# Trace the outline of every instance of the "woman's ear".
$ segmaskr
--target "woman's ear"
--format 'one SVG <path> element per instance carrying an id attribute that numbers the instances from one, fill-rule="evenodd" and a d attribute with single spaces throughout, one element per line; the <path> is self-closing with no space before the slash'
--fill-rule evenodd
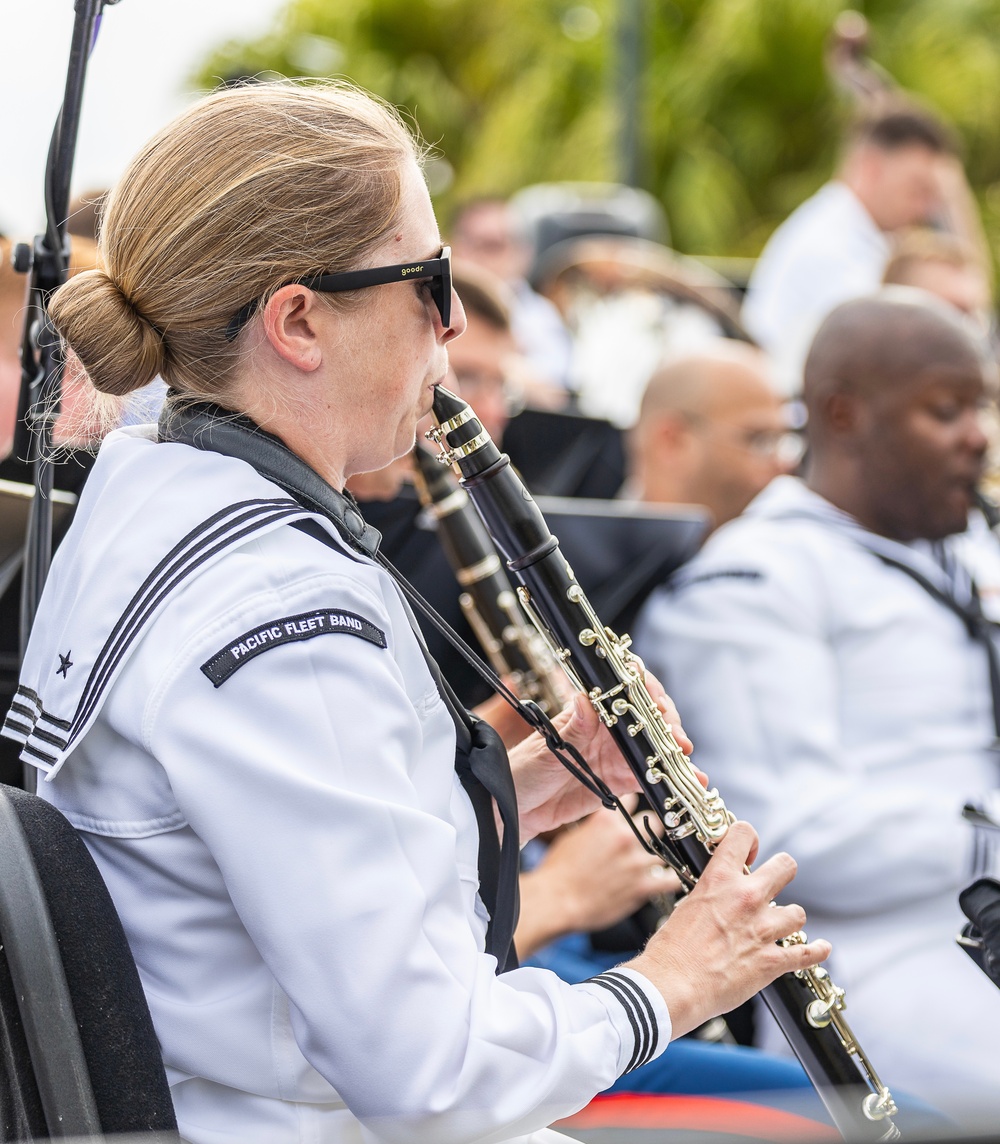
<path id="1" fill-rule="evenodd" d="M 276 354 L 295 368 L 308 372 L 316 370 L 323 362 L 323 344 L 319 335 L 324 324 L 329 322 L 331 314 L 327 308 L 320 305 L 314 292 L 301 284 L 290 284 L 280 288 L 267 302 L 262 315 L 264 335 Z"/>

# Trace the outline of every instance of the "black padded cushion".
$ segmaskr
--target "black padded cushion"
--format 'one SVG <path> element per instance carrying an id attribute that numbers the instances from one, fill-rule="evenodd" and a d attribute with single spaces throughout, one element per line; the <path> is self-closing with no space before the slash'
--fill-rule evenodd
<path id="1" fill-rule="evenodd" d="M 28 841 L 44 891 L 58 941 L 102 1128 L 105 1134 L 175 1130 L 176 1124 L 159 1048 L 140 980 L 118 914 L 94 861 L 75 830 L 60 812 L 40 798 L 11 787 L 5 787 Z"/>
<path id="2" fill-rule="evenodd" d="M 47 1136 L 46 1121 L 34 1075 L 7 960 L 6 949 L 0 944 L 0 1140 L 9 1141 L 30 1140 Z"/>

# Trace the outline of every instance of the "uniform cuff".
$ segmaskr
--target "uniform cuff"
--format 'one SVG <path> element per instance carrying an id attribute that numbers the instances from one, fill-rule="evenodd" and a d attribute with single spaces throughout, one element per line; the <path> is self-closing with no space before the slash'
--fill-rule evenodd
<path id="1" fill-rule="evenodd" d="M 596 987 L 604 997 L 612 997 L 618 1004 L 608 1007 L 621 1038 L 621 1048 L 618 1067 L 618 1076 L 632 1071 L 660 1055 L 669 1043 L 671 1034 L 671 1023 L 667 1006 L 661 994 L 645 976 L 631 969 L 620 967 L 603 973 L 586 981 L 583 985 Z M 619 1010 L 623 1016 L 617 1018 Z"/>

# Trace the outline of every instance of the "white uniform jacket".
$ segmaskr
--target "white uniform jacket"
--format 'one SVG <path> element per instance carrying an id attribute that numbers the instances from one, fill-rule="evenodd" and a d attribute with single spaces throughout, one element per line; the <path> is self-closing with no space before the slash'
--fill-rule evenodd
<path id="1" fill-rule="evenodd" d="M 83 833 L 119 909 L 148 996 L 184 1139 L 202 1144 L 494 1141 L 520 1137 L 576 1110 L 638 1060 L 662 1050 L 670 1036 L 663 999 L 641 975 L 624 971 L 615 991 L 599 984 L 567 985 L 548 972 L 527 968 L 496 977 L 494 960 L 483 952 L 486 916 L 477 894 L 477 828 L 471 805 L 454 772 L 455 726 L 435 687 L 395 586 L 381 568 L 344 548 L 341 554 L 285 524 L 308 514 L 243 462 L 179 444 L 156 444 L 150 427 L 120 430 L 105 442 L 46 586 L 16 702 L 4 731 L 26 742 L 24 757 L 48 772 L 40 790 Z"/>
<path id="2" fill-rule="evenodd" d="M 945 591 L 951 586 L 929 545 L 894 543 L 867 532 L 794 478 L 782 476 L 760 495 L 742 517 L 716 532 L 699 555 L 649 601 L 637 629 L 636 648 L 673 696 L 695 745 L 695 756 L 732 811 L 754 824 L 762 839 L 761 857 L 785 849 L 798 861 L 798 874 L 786 895 L 807 909 L 809 934 L 831 939 L 833 978 L 847 989 L 849 1019 L 887 1082 L 967 1114 L 957 1094 L 971 1091 L 972 1104 L 1000 1107 L 1000 992 L 953 942 L 963 921 L 956 895 L 971 879 L 972 830 L 961 816 L 963 804 L 998 785 L 986 649 L 970 637 L 961 619 L 900 569 L 886 565 L 869 547 L 912 566 Z"/>

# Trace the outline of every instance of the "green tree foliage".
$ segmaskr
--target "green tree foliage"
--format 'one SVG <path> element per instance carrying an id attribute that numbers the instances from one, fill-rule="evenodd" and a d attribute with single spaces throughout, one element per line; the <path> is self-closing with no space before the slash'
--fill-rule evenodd
<path id="1" fill-rule="evenodd" d="M 480 192 L 509 192 L 529 183 L 559 179 L 614 180 L 618 172 L 617 27 L 620 0 L 329 0 L 290 0 L 272 32 L 256 41 L 223 44 L 201 71 L 202 84 L 245 74 L 344 75 L 405 109 L 444 160 L 432 172 L 444 203 Z M 644 0 L 640 128 L 644 155 L 642 183 L 665 204 L 677 249 L 694 253 L 755 254 L 777 222 L 830 175 L 849 108 L 833 89 L 824 69 L 824 47 L 843 0 Z M 1000 0 L 871 0 L 863 6 L 873 30 L 873 58 L 909 90 L 937 109 L 957 128 L 966 144 L 970 178 L 982 201 L 988 233 L 1000 240 Z"/>

